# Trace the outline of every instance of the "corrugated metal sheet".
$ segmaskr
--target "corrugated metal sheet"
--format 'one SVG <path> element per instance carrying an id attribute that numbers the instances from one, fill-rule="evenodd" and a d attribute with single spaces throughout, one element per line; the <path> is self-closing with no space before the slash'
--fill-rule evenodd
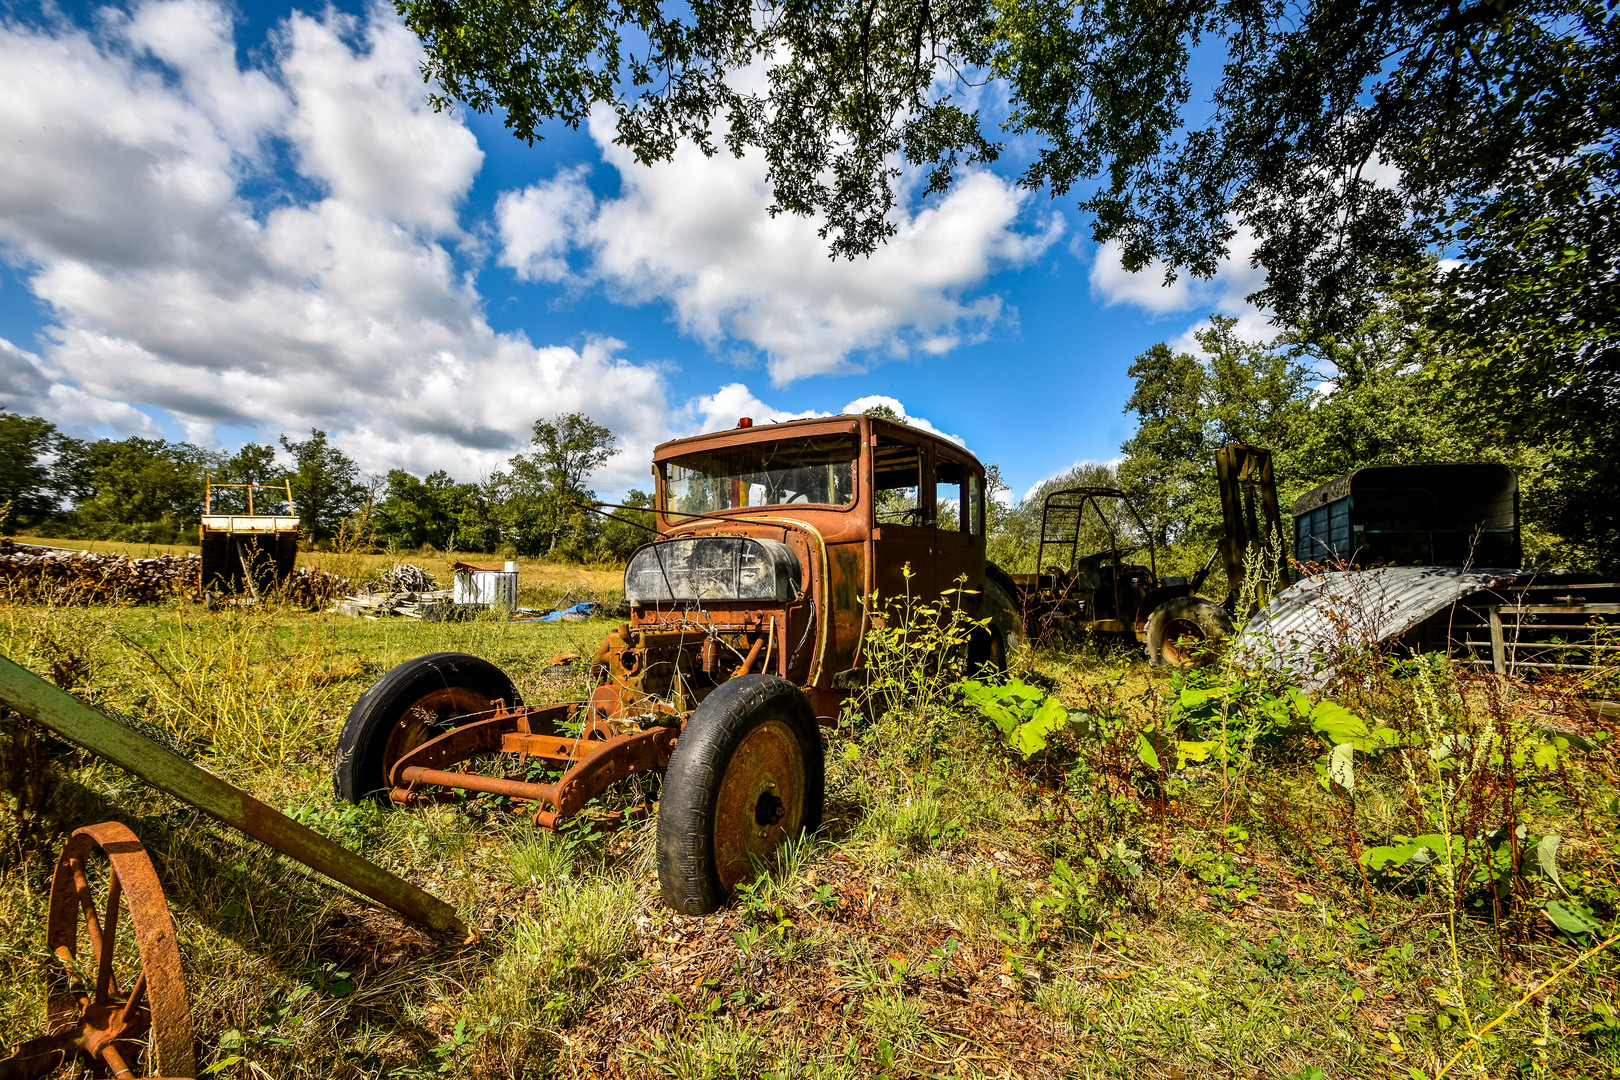
<path id="1" fill-rule="evenodd" d="M 1338 659 L 1346 649 L 1351 652 L 1393 638 L 1471 594 L 1508 582 L 1527 572 L 1513 569 L 1434 567 L 1385 567 L 1373 569 L 1310 575 L 1276 596 L 1267 608 L 1254 617 L 1235 641 L 1230 655 L 1243 662 L 1290 672 L 1308 689 L 1323 685 L 1335 672 Z"/>

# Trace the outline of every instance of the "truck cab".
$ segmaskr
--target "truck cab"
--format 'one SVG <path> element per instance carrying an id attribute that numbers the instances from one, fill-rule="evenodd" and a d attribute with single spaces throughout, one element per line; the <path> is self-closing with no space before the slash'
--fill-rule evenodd
<path id="1" fill-rule="evenodd" d="M 660 540 L 635 552 L 626 571 L 627 635 L 656 635 L 670 680 L 687 685 L 694 701 L 739 669 L 788 677 L 804 689 L 820 720 L 834 720 L 843 691 L 855 684 L 872 596 L 938 599 L 948 590 L 969 615 L 979 615 L 985 588 L 985 475 L 983 466 L 962 446 L 929 432 L 867 415 L 845 415 L 757 426 L 744 419 L 735 429 L 663 443 L 654 450 L 655 508 Z M 696 653 L 685 645 L 696 634 L 707 643 Z M 598 690 L 610 706 L 611 682 Z"/>

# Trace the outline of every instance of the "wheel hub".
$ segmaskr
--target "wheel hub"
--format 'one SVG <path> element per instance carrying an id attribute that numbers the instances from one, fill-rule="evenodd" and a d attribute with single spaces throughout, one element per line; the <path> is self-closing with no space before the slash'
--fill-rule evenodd
<path id="1" fill-rule="evenodd" d="M 797 736 L 785 722 L 771 719 L 755 727 L 741 740 L 725 770 L 715 810 L 715 864 L 722 885 L 728 892 L 755 875 L 755 862 L 768 860 L 784 840 L 802 829 L 806 789 L 806 764 Z"/>
<path id="2" fill-rule="evenodd" d="M 1205 643 L 1206 637 L 1202 627 L 1194 620 L 1183 618 L 1178 618 L 1169 621 L 1166 627 L 1163 649 L 1166 660 L 1175 665 L 1179 666 L 1190 660 L 1193 650 Z"/>

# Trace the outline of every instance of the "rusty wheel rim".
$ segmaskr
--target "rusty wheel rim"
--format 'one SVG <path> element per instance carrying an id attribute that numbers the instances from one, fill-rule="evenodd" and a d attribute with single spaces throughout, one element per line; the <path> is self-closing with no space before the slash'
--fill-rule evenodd
<path id="1" fill-rule="evenodd" d="M 494 711 L 494 701 L 475 691 L 464 687 L 449 686 L 436 689 L 413 702 L 403 710 L 390 731 L 382 756 L 383 775 L 393 784 L 397 783 L 393 775 L 396 763 L 407 753 L 427 741 L 453 728 L 457 723 L 480 714 L 487 715 Z"/>
<path id="2" fill-rule="evenodd" d="M 714 844 L 716 867 L 722 887 L 728 892 L 755 875 L 754 860 L 767 861 L 784 840 L 802 831 L 806 788 L 806 766 L 803 750 L 793 729 L 782 720 L 768 719 L 752 728 L 742 739 L 725 768 L 716 805 Z"/>
<path id="3" fill-rule="evenodd" d="M 47 945 L 55 962 L 48 976 L 48 1015 L 53 1032 L 70 1043 L 99 1076 L 195 1076 L 192 1027 L 173 923 L 154 868 L 135 834 L 119 822 L 107 822 L 75 830 L 59 857 L 51 892 Z M 99 875 L 98 849 L 109 866 L 100 904 L 91 880 Z M 132 930 L 136 956 L 119 955 L 119 944 Z"/>
<path id="4" fill-rule="evenodd" d="M 1184 618 L 1167 620 L 1163 650 L 1165 660 L 1170 664 L 1177 667 L 1185 667 L 1193 661 L 1195 652 L 1207 644 L 1207 637 L 1202 627 L 1195 620 Z"/>

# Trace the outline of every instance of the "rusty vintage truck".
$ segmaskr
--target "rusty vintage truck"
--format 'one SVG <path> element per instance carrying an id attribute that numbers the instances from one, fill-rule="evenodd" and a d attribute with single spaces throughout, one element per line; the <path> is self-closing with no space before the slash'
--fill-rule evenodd
<path id="1" fill-rule="evenodd" d="M 950 597 L 978 620 L 968 659 L 977 667 L 1002 665 L 1021 632 L 1010 580 L 986 562 L 985 469 L 965 448 L 928 432 L 868 415 L 844 415 L 728 430 L 661 444 L 654 453 L 656 539 L 632 554 L 624 578 L 630 619 L 607 634 L 590 664 L 596 686 L 586 701 L 526 706 L 509 677 L 487 661 L 467 654 L 441 653 L 410 660 L 385 674 L 354 706 L 339 736 L 333 783 L 340 798 L 414 805 L 480 791 L 536 803 L 535 823 L 553 829 L 620 780 L 643 772 L 663 772 L 657 808 L 657 858 L 662 897 L 676 910 L 694 915 L 714 910 L 786 839 L 820 825 L 824 764 L 820 727 L 835 724 L 844 698 L 863 681 L 862 649 L 873 596 Z"/>

